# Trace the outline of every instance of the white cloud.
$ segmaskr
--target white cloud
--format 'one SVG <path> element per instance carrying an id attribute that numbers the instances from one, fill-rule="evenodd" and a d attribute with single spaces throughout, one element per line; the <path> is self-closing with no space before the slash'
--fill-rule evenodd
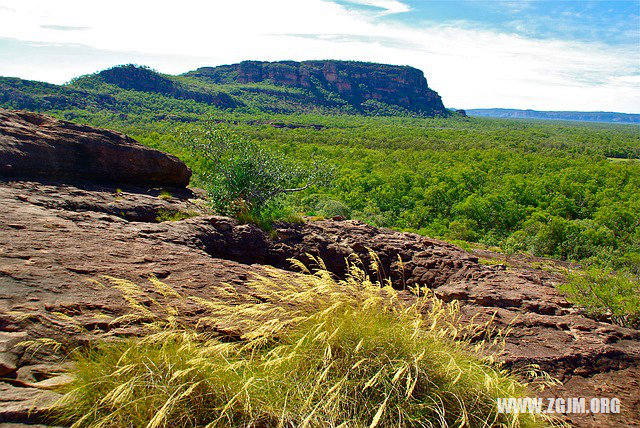
<path id="1" fill-rule="evenodd" d="M 0 37 L 54 44 L 73 50 L 75 45 L 82 45 L 81 52 L 92 52 L 83 63 L 77 56 L 66 68 L 55 62 L 38 61 L 16 53 L 6 54 L 0 51 L 0 74 L 60 82 L 65 81 L 79 73 L 103 68 L 108 57 L 112 64 L 143 61 L 163 72 L 177 73 L 205 65 L 216 65 L 250 59 L 267 60 L 342 59 L 371 61 L 414 66 L 423 70 L 431 87 L 442 95 L 446 105 L 460 108 L 485 107 L 502 107 L 559 110 L 608 110 L 638 112 L 640 107 L 639 56 L 637 46 L 624 47 L 556 40 L 537 40 L 462 25 L 404 24 L 376 19 L 376 15 L 323 0 L 261 0 L 208 1 L 184 0 L 180 2 L 115 0 L 108 2 L 93 2 L 74 0 L 0 0 Z M 394 0 L 351 0 L 358 3 L 382 8 L 385 13 L 398 13 L 408 6 Z M 59 28 L 75 28 L 83 30 L 60 31 Z"/>
<path id="2" fill-rule="evenodd" d="M 381 15 L 393 14 L 407 12 L 412 9 L 407 4 L 400 1 L 394 0 L 345 0 L 350 3 L 378 8 L 384 10 Z"/>

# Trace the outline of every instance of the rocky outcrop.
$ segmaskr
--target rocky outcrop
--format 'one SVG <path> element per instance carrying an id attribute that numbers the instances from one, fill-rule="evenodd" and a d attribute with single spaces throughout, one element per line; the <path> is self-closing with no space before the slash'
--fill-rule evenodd
<path id="1" fill-rule="evenodd" d="M 428 287 L 446 301 L 458 300 L 465 319 L 493 320 L 495 328 L 511 328 L 502 356 L 509 367 L 522 368 L 534 362 L 564 383 L 541 394 L 559 397 L 619 397 L 623 403 L 621 415 L 568 415 L 568 420 L 580 426 L 607 427 L 640 425 L 640 418 L 634 410 L 640 407 L 640 332 L 587 318 L 556 291 L 557 274 L 522 266 L 482 266 L 474 256 L 450 244 L 430 238 L 371 227 L 358 221 L 310 221 L 300 225 L 278 224 L 272 234 L 225 217 L 212 216 L 201 210 L 192 191 L 175 189 L 170 197 L 158 198 L 157 189 L 142 186 L 79 182 L 68 178 L 0 177 L 0 243 L 0 391 L 0 427 L 4 423 L 46 423 L 46 410 L 57 397 L 55 385 L 65 382 L 65 351 L 45 347 L 28 348 L 24 342 L 46 338 L 57 341 L 69 349 L 82 344 L 142 333 L 141 324 L 117 322 L 116 318 L 131 311 L 120 290 L 107 284 L 105 275 L 133 281 L 149 293 L 141 302 L 153 307 L 151 299 L 161 298 L 148 280 L 151 275 L 161 279 L 184 296 L 211 298 L 224 285 L 245 293 L 244 283 L 255 275 L 293 275 L 288 257 L 306 260 L 306 252 L 322 257 L 330 270 L 339 275 L 345 272 L 344 258 L 356 254 L 368 267 L 370 249 L 380 257 L 383 275 L 391 278 L 398 289 L 417 284 Z M 186 298 L 180 314 L 182 322 L 195 324 L 203 316 L 203 307 Z M 178 221 L 161 221 L 160 212 L 199 212 L 198 216 Z M 232 339 L 240 333 L 239 327 L 226 326 L 218 331 Z"/>
<path id="2" fill-rule="evenodd" d="M 422 71 L 412 67 L 348 61 L 310 61 L 298 62 L 290 61 L 272 62 L 244 61 L 238 64 L 215 67 L 202 67 L 185 75 L 206 79 L 215 83 L 253 83 L 269 81 L 275 84 L 302 88 L 314 91 L 329 90 L 360 110 L 365 111 L 372 106 L 371 102 L 378 102 L 400 107 L 414 113 L 432 116 L 448 114 L 439 95 L 429 87 Z"/>
<path id="3" fill-rule="evenodd" d="M 152 184 L 164 186 L 186 187 L 192 172 L 177 158 L 143 146 L 128 136 L 117 132 L 80 125 L 39 114 L 23 111 L 11 111 L 0 109 L 0 175 L 18 177 L 74 178 L 100 182 Z"/>
<path id="4" fill-rule="evenodd" d="M 437 116 L 448 116 L 452 113 L 445 108 L 439 95 L 429 87 L 422 71 L 411 67 L 358 62 L 329 60 L 297 62 L 290 61 L 274 62 L 245 61 L 238 64 L 202 68 L 177 76 L 160 73 L 145 66 L 121 65 L 92 74 L 78 77 L 63 86 L 0 76 L 0 106 L 44 111 L 59 110 L 69 119 L 75 119 L 78 108 L 91 111 L 104 110 L 126 117 L 128 111 L 137 111 L 142 104 L 155 112 L 154 119 L 184 122 L 197 120 L 198 115 L 212 106 L 222 109 L 234 109 L 246 106 L 267 112 L 288 113 L 332 112 L 341 114 Z M 158 96 L 204 104 L 198 106 L 165 100 L 161 104 L 166 107 L 167 102 L 180 112 L 174 113 L 158 110 Z M 275 87 L 261 83 L 271 83 L 282 87 Z"/>

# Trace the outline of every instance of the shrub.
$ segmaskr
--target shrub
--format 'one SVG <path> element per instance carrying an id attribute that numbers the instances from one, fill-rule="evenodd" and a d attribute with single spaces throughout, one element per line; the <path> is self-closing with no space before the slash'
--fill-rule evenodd
<path id="1" fill-rule="evenodd" d="M 471 241 L 475 241 L 478 239 L 478 235 L 475 231 L 475 228 L 477 228 L 477 224 L 475 221 L 468 219 L 462 220 L 456 220 L 452 221 L 449 225 L 449 232 L 448 234 L 450 238 L 458 240 Z"/>
<path id="2" fill-rule="evenodd" d="M 623 271 L 613 272 L 609 269 L 592 267 L 582 272 L 575 272 L 568 275 L 567 282 L 558 286 L 559 289 L 567 294 L 568 299 L 582 306 L 593 315 L 610 317 L 612 321 L 624 326 L 633 327 L 640 327 L 640 281 L 637 276 Z"/>
<path id="3" fill-rule="evenodd" d="M 319 202 L 316 206 L 316 211 L 321 215 L 328 218 L 338 216 L 346 218 L 349 218 L 351 214 L 350 208 L 343 203 L 339 201 L 331 199 L 324 199 Z"/>
<path id="4" fill-rule="evenodd" d="M 236 215 L 243 212 L 250 212 L 257 216 L 268 204 L 287 194 L 303 191 L 313 186 L 326 184 L 331 173 L 327 167 L 316 162 L 311 165 L 304 165 L 290 161 L 281 153 L 269 149 L 235 134 L 228 129 L 209 120 L 183 134 L 182 138 L 195 155 L 203 164 L 214 207 L 222 214 Z"/>
<path id="5" fill-rule="evenodd" d="M 503 242 L 503 248 L 509 252 L 527 251 L 538 256 L 550 256 L 559 258 L 563 260 L 577 260 L 595 257 L 601 260 L 606 260 L 605 255 L 613 250 L 615 243 L 615 236 L 613 231 L 604 226 L 598 224 L 592 220 L 569 220 L 556 216 L 545 218 L 537 216 L 524 223 L 524 228 L 513 233 Z"/>
<path id="6" fill-rule="evenodd" d="M 618 263 L 625 268 L 631 273 L 640 278 L 640 252 L 630 252 L 620 257 Z"/>
<path id="7" fill-rule="evenodd" d="M 412 305 L 387 283 L 373 283 L 354 262 L 346 279 L 337 280 L 323 268 L 312 275 L 259 277 L 247 284 L 247 293 L 238 294 L 235 289 L 220 288 L 220 297 L 212 300 L 190 297 L 208 311 L 196 329 L 179 327 L 174 319 L 178 308 L 163 302 L 155 303 L 168 314 L 151 325 L 155 332 L 141 339 L 101 345 L 77 354 L 73 380 L 60 404 L 59 420 L 76 426 L 102 426 L 161 427 L 169 426 L 250 427 L 327 427 L 344 426 L 357 427 L 509 426 L 541 426 L 542 416 L 527 414 L 497 414 L 495 398 L 526 395 L 526 387 L 494 362 L 489 343 L 478 339 L 489 336 L 487 327 L 458 321 L 458 307 L 424 295 L 414 298 Z M 108 278 L 130 301 L 141 317 L 151 317 L 149 309 L 131 299 L 143 293 L 139 287 L 127 281 Z M 228 328 L 233 325 L 241 333 L 239 342 L 220 341 L 209 333 L 208 327 Z M 182 298 L 165 283 L 151 278 L 160 293 L 179 303 Z"/>

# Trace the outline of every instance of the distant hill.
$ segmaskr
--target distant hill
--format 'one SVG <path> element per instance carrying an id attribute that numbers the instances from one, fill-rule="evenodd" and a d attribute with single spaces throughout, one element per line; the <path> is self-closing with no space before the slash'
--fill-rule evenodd
<path id="1" fill-rule="evenodd" d="M 445 108 L 439 95 L 429 87 L 422 71 L 411 67 L 359 62 L 358 61 L 264 62 L 250 61 L 216 67 L 205 67 L 177 76 L 163 74 L 144 66 L 122 65 L 89 75 L 81 76 L 64 85 L 56 85 L 0 76 L 0 107 L 43 111 L 77 109 L 106 110 L 123 113 L 143 109 L 153 113 L 164 111 L 191 121 L 195 114 L 211 107 L 249 112 L 341 114 L 434 116 L 447 116 L 451 113 Z"/>
<path id="2" fill-rule="evenodd" d="M 289 61 L 271 62 L 245 61 L 237 64 L 214 67 L 204 67 L 183 75 L 219 84 L 240 83 L 244 84 L 266 82 L 285 86 L 305 89 L 317 95 L 319 100 L 323 99 L 351 105 L 360 112 L 367 113 L 374 112 L 385 105 L 396 106 L 411 112 L 429 116 L 448 114 L 438 94 L 429 88 L 423 72 L 412 67 L 350 61 Z"/>
<path id="3" fill-rule="evenodd" d="M 631 114 L 612 112 L 590 112 L 568 111 L 543 111 L 529 110 L 507 109 L 496 108 L 494 109 L 465 109 L 468 116 L 479 116 L 503 118 L 535 119 L 546 120 L 558 120 L 611 123 L 640 123 L 640 114 Z"/>
<path id="4" fill-rule="evenodd" d="M 39 111 L 72 109 L 70 108 L 86 109 L 99 106 L 103 110 L 114 110 L 117 102 L 111 95 L 97 92 L 89 92 L 72 87 L 56 85 L 43 82 L 25 80 L 17 78 L 5 77 L 0 77 L 0 106 L 7 108 L 32 110 Z"/>

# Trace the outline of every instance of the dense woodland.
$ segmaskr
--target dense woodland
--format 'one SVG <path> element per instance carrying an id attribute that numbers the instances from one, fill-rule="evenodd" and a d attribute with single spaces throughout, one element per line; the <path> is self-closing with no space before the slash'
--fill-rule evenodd
<path id="1" fill-rule="evenodd" d="M 454 114 L 445 118 L 415 117 L 398 106 L 372 102 L 366 116 L 357 113 L 336 94 L 260 83 L 248 84 L 211 84 L 191 76 L 167 76 L 136 67 L 136 78 L 99 74 L 81 77 L 63 86 L 0 77 L 0 106 L 46 112 L 63 118 L 124 131 L 143 143 L 178 155 L 195 170 L 194 185 L 208 188 L 205 164 L 184 145 L 180 135 L 210 117 L 221 127 L 312 167 L 312 159 L 320 159 L 335 170 L 331 186 L 315 187 L 289 197 L 270 209 L 277 215 L 296 213 L 329 217 L 337 215 L 363 220 L 369 223 L 443 238 L 497 246 L 508 252 L 525 251 L 536 255 L 589 262 L 638 272 L 640 263 L 640 132 L 637 125 L 592 124 L 569 122 L 545 122 L 464 117 Z"/>

